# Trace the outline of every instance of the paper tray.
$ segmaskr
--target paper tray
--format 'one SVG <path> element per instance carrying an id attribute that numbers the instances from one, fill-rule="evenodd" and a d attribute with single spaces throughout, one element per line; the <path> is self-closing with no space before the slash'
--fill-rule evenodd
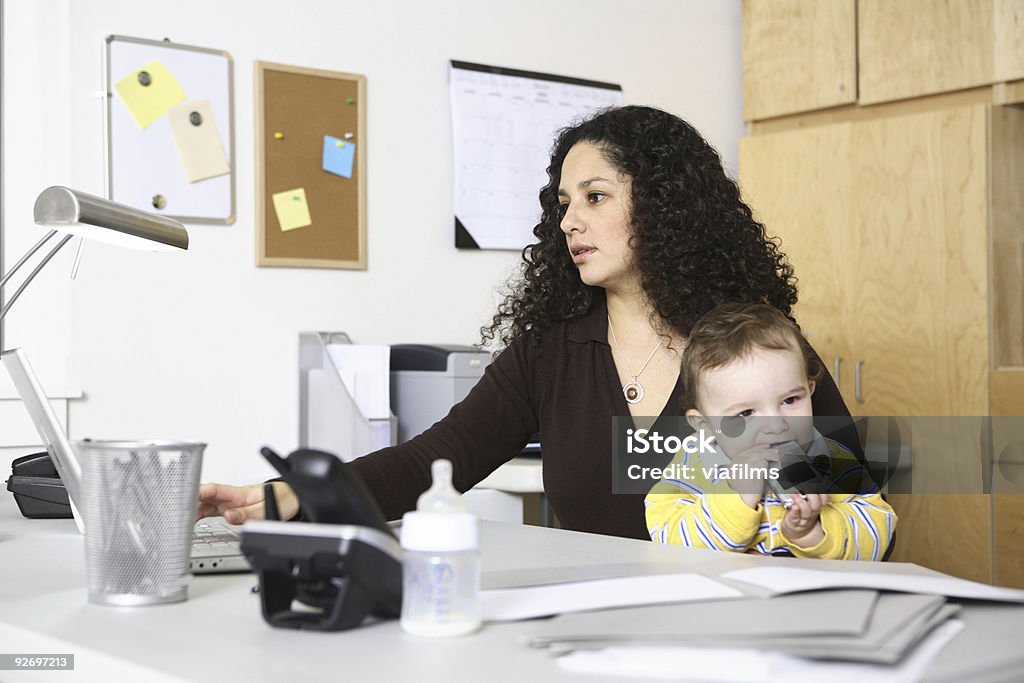
<path id="1" fill-rule="evenodd" d="M 299 446 L 327 451 L 338 456 L 344 461 L 350 461 L 365 454 L 397 443 L 397 419 L 394 415 L 379 419 L 367 418 L 361 411 L 345 386 L 326 349 L 329 344 L 352 344 L 347 334 L 340 332 L 301 332 L 300 337 L 299 360 L 300 387 Z"/>

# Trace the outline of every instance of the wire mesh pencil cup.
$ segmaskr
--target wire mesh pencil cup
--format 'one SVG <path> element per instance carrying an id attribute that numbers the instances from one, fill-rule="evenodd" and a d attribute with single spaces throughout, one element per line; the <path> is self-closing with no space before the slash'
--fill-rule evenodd
<path id="1" fill-rule="evenodd" d="M 206 443 L 162 441 L 137 442 L 125 441 L 78 441 L 74 446 L 82 467 L 82 493 L 86 538 L 86 563 L 89 600 L 95 603 L 123 606 L 159 604 L 186 600 L 189 579 L 189 557 L 196 511 L 202 456 Z"/>

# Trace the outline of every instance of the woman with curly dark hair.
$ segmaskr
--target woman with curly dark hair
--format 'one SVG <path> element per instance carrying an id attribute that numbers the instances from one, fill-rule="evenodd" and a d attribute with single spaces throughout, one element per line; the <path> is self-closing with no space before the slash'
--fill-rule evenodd
<path id="1" fill-rule="evenodd" d="M 737 185 L 726 176 L 718 154 L 690 124 L 668 113 L 651 107 L 629 106 L 604 111 L 558 134 L 547 170 L 550 182 L 540 191 L 541 219 L 533 231 L 537 241 L 523 250 L 523 271 L 481 336 L 504 347 L 475 388 L 437 424 L 408 442 L 360 458 L 352 463 L 391 519 L 414 507 L 418 495 L 430 485 L 430 461 L 443 457 L 453 461 L 455 486 L 466 491 L 519 452 L 533 434 L 540 433 L 546 497 L 563 528 L 647 539 L 642 494 L 613 494 L 612 416 L 681 415 L 680 359 L 690 327 L 708 310 L 725 301 L 765 302 L 789 315 L 798 297 L 791 266 L 742 200 Z M 209 484 L 202 487 L 200 514 L 221 514 L 234 523 L 263 515 L 262 486 L 237 487 Z M 813 395 L 815 414 L 849 415 L 833 383 L 826 377 Z M 300 506 L 291 491 L 280 481 L 275 485 L 282 513 L 295 514 Z"/>
<path id="2" fill-rule="evenodd" d="M 579 162 L 600 165 L 607 176 L 605 183 L 625 184 L 622 194 L 611 198 L 625 210 L 631 259 L 629 266 L 639 288 L 628 296 L 647 310 L 654 328 L 684 336 L 695 321 L 717 304 L 728 301 L 763 301 L 788 314 L 798 298 L 792 268 L 740 197 L 738 186 L 726 176 L 718 154 L 691 125 L 675 116 L 651 107 L 627 106 L 607 111 L 561 132 L 554 145 L 548 172 L 550 182 L 540 191 L 541 222 L 533 229 L 537 242 L 523 250 L 524 269 L 522 281 L 505 300 L 484 336 L 486 341 L 499 333 L 505 346 L 531 328 L 578 317 L 589 311 L 602 286 L 587 279 L 594 259 L 573 252 L 573 235 L 580 232 L 570 211 L 569 188 L 563 188 L 563 165 L 567 160 L 574 172 Z M 589 186 L 579 199 L 595 209 L 608 199 L 598 186 Z"/>

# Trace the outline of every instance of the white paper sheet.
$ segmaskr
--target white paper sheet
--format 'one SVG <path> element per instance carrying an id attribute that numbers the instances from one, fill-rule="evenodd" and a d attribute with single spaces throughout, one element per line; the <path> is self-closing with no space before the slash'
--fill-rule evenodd
<path id="1" fill-rule="evenodd" d="M 742 592 L 699 574 L 680 573 L 670 575 L 638 576 L 519 588 L 482 591 L 482 616 L 485 621 L 504 621 L 526 619 L 578 611 L 663 603 L 673 603 L 746 597 Z"/>
<path id="2" fill-rule="evenodd" d="M 456 62 L 450 70 L 450 98 L 452 111 L 455 194 L 455 215 L 481 249 L 520 249 L 533 241 L 532 229 L 540 219 L 538 192 L 547 182 L 546 168 L 549 162 L 549 153 L 556 131 L 596 109 L 623 103 L 622 90 L 564 81 L 573 80 L 537 74 L 533 77 L 491 72 L 459 67 Z"/>
<path id="3" fill-rule="evenodd" d="M 778 683 L 782 681 L 828 681 L 832 683 L 912 683 L 920 680 L 934 658 L 963 628 L 963 622 L 951 620 L 938 627 L 899 664 L 891 665 L 812 660 L 776 653 L 753 650 L 734 650 L 685 647 L 615 647 L 592 651 L 578 651 L 560 657 L 557 662 L 562 669 L 579 673 L 642 677 L 664 680 L 744 683 Z"/>
<path id="4" fill-rule="evenodd" d="M 596 565 L 575 565 L 554 567 L 487 570 L 482 573 L 481 582 L 483 590 L 509 589 L 535 586 L 570 583 L 636 576 L 649 576 L 665 574 L 679 575 L 681 566 L 676 562 L 648 562 L 603 563 Z"/>
<path id="5" fill-rule="evenodd" d="M 934 576 L 817 570 L 781 567 L 759 567 L 723 573 L 722 578 L 747 583 L 779 593 L 836 588 L 865 588 L 913 593 L 941 595 L 949 597 L 1008 602 L 1024 602 L 1024 591 L 997 587 L 944 575 Z"/>
<path id="6" fill-rule="evenodd" d="M 387 419 L 390 415 L 390 347 L 385 345 L 345 344 L 332 344 L 327 346 L 327 350 L 344 383 L 360 410 L 367 419 Z"/>

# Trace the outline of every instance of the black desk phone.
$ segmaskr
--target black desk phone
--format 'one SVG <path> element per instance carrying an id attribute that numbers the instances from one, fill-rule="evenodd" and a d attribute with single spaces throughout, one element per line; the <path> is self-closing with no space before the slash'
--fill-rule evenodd
<path id="1" fill-rule="evenodd" d="M 72 514 L 68 494 L 63 482 L 57 472 L 49 453 L 45 451 L 20 457 L 12 461 L 12 473 L 6 484 L 6 489 L 12 493 L 23 516 L 29 518 L 71 518 Z"/>
<path id="2" fill-rule="evenodd" d="M 288 522 L 278 521 L 272 485 L 265 486 L 268 521 L 250 521 L 243 526 L 241 548 L 259 577 L 263 616 L 274 627 L 329 631 L 344 630 L 361 625 L 367 617 L 396 618 L 400 613 L 402 593 L 401 549 L 394 534 L 362 480 L 339 458 L 323 451 L 300 449 L 283 458 L 267 447 L 260 451 L 298 495 L 304 521 Z"/>

